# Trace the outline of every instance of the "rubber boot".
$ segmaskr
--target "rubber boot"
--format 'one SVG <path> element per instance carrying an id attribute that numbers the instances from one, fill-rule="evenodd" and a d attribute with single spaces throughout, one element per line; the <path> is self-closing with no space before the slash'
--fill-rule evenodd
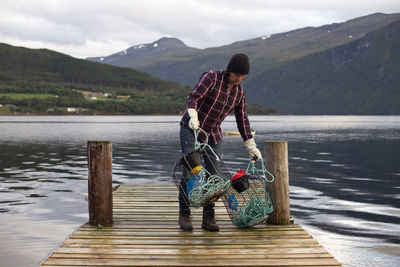
<path id="1" fill-rule="evenodd" d="M 214 210 L 203 210 L 203 217 L 202 224 L 202 228 L 209 231 L 219 231 L 219 226 L 216 224 L 215 219 L 215 214 Z"/>
<path id="2" fill-rule="evenodd" d="M 193 229 L 193 227 L 191 221 L 191 216 L 190 209 L 187 209 L 183 210 L 179 210 L 179 221 L 180 229 L 184 230 L 185 231 L 192 231 Z"/>

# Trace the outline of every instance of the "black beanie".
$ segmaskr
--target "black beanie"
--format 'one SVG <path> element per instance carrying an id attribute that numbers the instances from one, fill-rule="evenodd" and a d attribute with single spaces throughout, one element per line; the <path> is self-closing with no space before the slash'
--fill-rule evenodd
<path id="1" fill-rule="evenodd" d="M 232 72 L 236 74 L 248 74 L 250 66 L 249 65 L 249 59 L 247 55 L 243 54 L 236 54 L 234 55 L 233 55 L 228 64 L 226 71 L 228 72 Z"/>

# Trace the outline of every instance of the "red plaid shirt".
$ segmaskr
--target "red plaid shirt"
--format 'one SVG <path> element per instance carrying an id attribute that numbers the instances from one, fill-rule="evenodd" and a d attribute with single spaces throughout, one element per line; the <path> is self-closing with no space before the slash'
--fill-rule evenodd
<path id="1" fill-rule="evenodd" d="M 200 126 L 212 139 L 215 144 L 222 139 L 221 127 L 220 126 L 222 122 L 233 109 L 234 111 L 238 129 L 244 141 L 248 139 L 252 138 L 249 121 L 245 109 L 245 93 L 243 88 L 240 84 L 229 91 L 227 87 L 228 84 L 226 75 L 224 70 L 206 72 L 201 75 L 197 84 L 194 89 L 189 95 L 187 99 L 187 108 L 194 108 L 198 113 L 198 118 L 200 122 Z M 181 124 L 188 125 L 189 117 L 187 110 L 181 119 Z M 199 140 L 205 141 L 206 137 L 204 133 L 199 133 Z"/>

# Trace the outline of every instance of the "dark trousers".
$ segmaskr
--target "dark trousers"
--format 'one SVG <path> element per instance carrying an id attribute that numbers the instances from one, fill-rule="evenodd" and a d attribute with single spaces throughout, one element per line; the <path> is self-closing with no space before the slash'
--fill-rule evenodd
<path id="1" fill-rule="evenodd" d="M 180 133 L 180 140 L 182 152 L 182 156 L 189 153 L 192 152 L 195 148 L 194 131 L 187 126 L 181 124 Z M 180 210 L 189 209 L 189 201 L 187 198 L 186 190 L 188 177 L 187 176 L 181 180 L 179 192 L 179 206 Z M 210 174 L 214 174 L 218 171 L 216 169 L 219 164 L 214 157 L 204 157 L 204 162 L 205 166 L 203 166 Z M 208 140 L 208 144 L 217 155 L 222 155 L 222 140 L 215 145 L 212 140 Z M 203 207 L 204 210 L 213 210 L 215 205 L 211 204 Z M 210 155 L 213 153 L 206 147 L 206 153 Z"/>

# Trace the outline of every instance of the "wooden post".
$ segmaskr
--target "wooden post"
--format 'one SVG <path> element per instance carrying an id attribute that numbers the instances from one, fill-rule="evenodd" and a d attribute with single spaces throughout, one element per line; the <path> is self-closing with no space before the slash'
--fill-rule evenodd
<path id="1" fill-rule="evenodd" d="M 274 210 L 272 214 L 268 217 L 268 223 L 273 224 L 282 225 L 286 224 L 290 224 L 290 212 L 289 189 L 289 182 L 288 159 L 288 145 L 286 141 L 266 141 L 265 144 L 265 151 L 266 157 L 265 164 L 267 169 L 270 173 L 274 175 L 275 179 L 273 183 L 267 183 L 267 189 L 270 193 L 271 198 L 274 206 Z"/>
<path id="2" fill-rule="evenodd" d="M 89 170 L 88 185 L 88 195 L 89 217 L 89 224 L 94 225 L 113 225 L 113 207 L 112 184 L 112 145 L 110 141 L 88 141 L 88 166 Z"/>

